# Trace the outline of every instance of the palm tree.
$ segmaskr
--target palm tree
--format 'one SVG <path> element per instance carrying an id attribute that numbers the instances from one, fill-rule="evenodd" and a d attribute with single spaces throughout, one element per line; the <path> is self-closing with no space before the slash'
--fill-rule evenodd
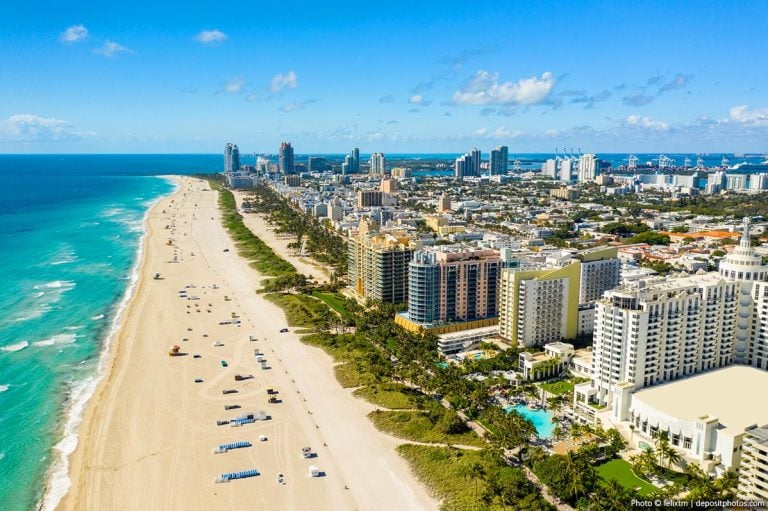
<path id="1" fill-rule="evenodd" d="M 562 427 L 559 423 L 559 422 L 554 425 L 552 432 L 554 438 L 558 441 L 562 440 L 562 439 L 564 435 L 564 431 Z M 553 423 L 555 422 L 553 419 Z"/>
<path id="2" fill-rule="evenodd" d="M 656 470 L 656 455 L 655 450 L 651 447 L 637 455 L 638 461 L 638 468 L 645 474 L 653 474 Z"/>
<path id="3" fill-rule="evenodd" d="M 672 447 L 668 445 L 665 447 L 661 446 L 665 451 L 664 456 L 667 460 L 667 468 L 669 469 L 673 463 L 679 466 L 683 459 L 677 450 Z"/>
<path id="4" fill-rule="evenodd" d="M 727 470 L 720 478 L 715 481 L 715 487 L 725 499 L 732 498 L 738 485 L 739 477 L 737 473 L 731 470 Z"/>
<path id="5" fill-rule="evenodd" d="M 567 481 L 565 488 L 570 500 L 575 501 L 587 494 L 588 490 L 588 486 L 586 478 L 586 472 L 590 467 L 584 463 L 582 461 L 577 454 L 571 451 L 565 456 L 564 469 Z"/>
<path id="6" fill-rule="evenodd" d="M 474 460 L 473 462 L 465 463 L 460 466 L 460 473 L 465 480 L 474 480 L 475 492 L 475 501 L 479 506 L 478 495 L 478 487 L 480 480 L 484 478 L 486 474 L 486 470 L 482 464 Z"/>
<path id="7" fill-rule="evenodd" d="M 663 468 L 663 461 L 668 452 L 669 448 L 669 442 L 668 437 L 666 432 L 658 431 L 652 434 L 655 441 L 656 452 L 658 456 L 658 466 Z"/>
<path id="8" fill-rule="evenodd" d="M 628 509 L 629 498 L 628 491 L 619 483 L 614 479 L 610 479 L 608 482 L 600 486 L 596 493 L 596 502 L 600 511 L 624 511 Z"/>

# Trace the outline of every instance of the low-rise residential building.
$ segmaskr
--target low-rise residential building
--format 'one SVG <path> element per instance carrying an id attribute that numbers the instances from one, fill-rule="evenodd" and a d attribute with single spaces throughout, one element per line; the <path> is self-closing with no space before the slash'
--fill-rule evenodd
<path id="1" fill-rule="evenodd" d="M 522 375 L 523 379 L 527 381 L 535 381 L 554 378 L 562 374 L 567 369 L 574 354 L 574 348 L 571 344 L 560 342 L 554 342 L 544 345 L 544 351 L 535 353 L 525 352 L 520 353 L 519 358 L 519 366 L 518 370 Z"/>
<path id="2" fill-rule="evenodd" d="M 498 335 L 496 326 L 485 327 L 446 333 L 438 335 L 438 351 L 444 356 L 449 356 L 470 350 L 478 346 L 482 342 L 487 340 L 496 338 Z"/>

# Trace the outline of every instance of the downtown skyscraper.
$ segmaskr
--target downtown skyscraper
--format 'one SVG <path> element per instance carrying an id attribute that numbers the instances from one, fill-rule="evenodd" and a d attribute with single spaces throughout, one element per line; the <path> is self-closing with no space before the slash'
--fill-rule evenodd
<path id="1" fill-rule="evenodd" d="M 225 172 L 232 172 L 240 170 L 240 159 L 239 150 L 236 144 L 226 143 L 224 150 L 224 168 Z"/>
<path id="2" fill-rule="evenodd" d="M 508 146 L 498 146 L 490 152 L 490 175 L 497 175 L 506 174 L 508 162 Z"/>
<path id="3" fill-rule="evenodd" d="M 282 142 L 279 153 L 279 170 L 281 174 L 286 175 L 295 173 L 294 151 L 290 142 Z"/>
<path id="4" fill-rule="evenodd" d="M 469 176 L 480 176 L 481 151 L 474 147 L 471 152 L 457 158 L 454 165 L 454 177 L 461 178 Z"/>

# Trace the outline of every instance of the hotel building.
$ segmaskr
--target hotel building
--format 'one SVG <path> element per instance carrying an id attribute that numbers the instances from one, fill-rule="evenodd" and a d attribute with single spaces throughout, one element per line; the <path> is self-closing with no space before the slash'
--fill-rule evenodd
<path id="1" fill-rule="evenodd" d="M 494 324 L 498 311 L 498 294 L 501 263 L 498 251 L 490 249 L 474 249 L 462 246 L 443 246 L 428 250 L 422 250 L 415 252 L 409 266 L 409 288 L 408 311 L 398 321 L 404 326 L 412 330 L 437 327 L 448 324 L 464 323 L 466 328 L 475 328 L 483 325 L 478 320 L 492 320 Z"/>
<path id="2" fill-rule="evenodd" d="M 617 257 L 617 249 L 601 247 L 568 255 L 560 261 L 560 265 L 536 270 L 503 269 L 501 276 L 499 315 L 499 335 L 510 342 L 528 347 L 538 346 L 591 332 L 593 312 L 590 304 L 605 291 L 616 287 L 620 281 L 620 262 Z"/>
<path id="3" fill-rule="evenodd" d="M 746 219 L 740 245 L 721 262 L 719 271 L 672 279 L 661 279 L 607 292 L 596 304 L 592 381 L 575 387 L 574 410 L 585 420 L 595 420 L 595 407 L 605 407 L 613 420 L 632 424 L 636 434 L 649 438 L 657 431 L 668 432 L 673 446 L 681 448 L 685 455 L 701 462 L 709 472 L 739 467 L 744 429 L 758 421 L 768 421 L 768 409 L 755 403 L 751 406 L 745 393 L 768 387 L 768 268 L 750 244 L 749 223 Z"/>

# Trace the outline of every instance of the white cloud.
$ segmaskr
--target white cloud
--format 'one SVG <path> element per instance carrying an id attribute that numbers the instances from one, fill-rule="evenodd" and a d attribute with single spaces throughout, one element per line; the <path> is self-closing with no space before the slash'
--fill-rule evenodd
<path id="1" fill-rule="evenodd" d="M 31 114 L 15 114 L 4 120 L 0 120 L 0 141 L 13 142 L 54 141 L 76 140 L 81 137 L 73 128 L 70 123 L 64 120 L 52 118 L 46 118 Z"/>
<path id="2" fill-rule="evenodd" d="M 317 102 L 318 101 L 314 99 L 309 99 L 304 101 L 298 102 L 294 102 L 283 105 L 279 108 L 283 112 L 288 113 L 305 108 L 306 106 Z"/>
<path id="3" fill-rule="evenodd" d="M 290 103 L 280 106 L 280 110 L 287 113 L 299 110 L 305 106 L 303 103 L 299 103 L 293 102 L 295 103 Z"/>
<path id="4" fill-rule="evenodd" d="M 65 31 L 60 34 L 60 41 L 62 42 L 69 43 L 81 41 L 87 39 L 89 35 L 87 28 L 83 24 L 69 26 Z"/>
<path id="5" fill-rule="evenodd" d="M 453 100 L 456 104 L 482 105 L 495 104 L 535 104 L 543 102 L 550 94 L 555 84 L 555 78 L 551 72 L 544 72 L 541 77 L 533 77 L 521 79 L 516 82 L 498 83 L 499 74 L 480 70 L 459 90 L 454 93 Z"/>
<path id="6" fill-rule="evenodd" d="M 235 77 L 224 83 L 222 87 L 223 92 L 231 94 L 235 94 L 243 92 L 246 84 L 245 80 L 241 77 Z"/>
<path id="7" fill-rule="evenodd" d="M 730 109 L 729 114 L 729 119 L 734 122 L 751 125 L 760 126 L 768 126 L 768 108 L 760 108 L 753 110 L 749 110 L 748 105 L 739 105 Z"/>
<path id="8" fill-rule="evenodd" d="M 413 94 L 409 99 L 409 103 L 414 104 L 418 104 L 416 105 L 423 103 L 424 99 L 423 95 L 419 94 Z"/>
<path id="9" fill-rule="evenodd" d="M 217 29 L 211 30 L 204 30 L 197 34 L 194 38 L 194 40 L 203 44 L 210 44 L 208 45 L 217 44 L 223 42 L 228 38 L 227 34 Z"/>
<path id="10" fill-rule="evenodd" d="M 102 55 L 109 58 L 116 56 L 122 53 L 126 53 L 131 51 L 131 50 L 114 41 L 107 40 L 101 48 L 94 50 L 95 53 Z"/>
<path id="11" fill-rule="evenodd" d="M 386 134 L 384 132 L 380 131 L 369 131 L 367 132 L 366 133 L 366 139 L 373 142 L 376 141 L 380 141 L 385 139 L 386 138 Z"/>
<path id="12" fill-rule="evenodd" d="M 296 89 L 298 86 L 298 81 L 296 73 L 293 71 L 289 71 L 288 73 L 284 74 L 279 73 L 272 78 L 270 82 L 270 91 L 273 93 L 278 93 L 286 89 Z"/>
<path id="13" fill-rule="evenodd" d="M 627 126 L 641 128 L 653 131 L 670 131 L 670 125 L 665 122 L 656 120 L 650 117 L 634 115 L 630 115 L 625 119 L 625 123 Z"/>
<path id="14" fill-rule="evenodd" d="M 500 139 L 517 138 L 525 135 L 525 132 L 517 130 L 512 131 L 508 130 L 505 126 L 501 126 L 492 131 L 486 128 L 482 128 L 477 130 L 472 134 L 477 138 Z"/>

